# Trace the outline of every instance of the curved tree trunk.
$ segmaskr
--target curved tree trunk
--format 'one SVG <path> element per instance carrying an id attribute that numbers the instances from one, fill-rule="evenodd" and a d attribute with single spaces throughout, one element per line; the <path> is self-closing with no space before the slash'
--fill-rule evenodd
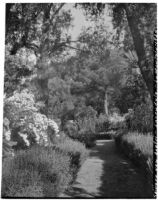
<path id="1" fill-rule="evenodd" d="M 124 4 L 123 8 L 124 8 L 129 26 L 133 40 L 135 48 L 138 58 L 138 65 L 140 69 L 142 76 L 145 82 L 147 87 L 150 94 L 151 99 L 153 102 L 153 85 L 154 81 L 153 78 L 153 74 L 150 68 L 151 67 L 147 59 L 146 58 L 144 43 L 144 38 L 142 37 L 138 28 L 138 23 L 137 25 L 136 20 L 134 16 L 130 12 L 128 6 L 128 4 Z"/>

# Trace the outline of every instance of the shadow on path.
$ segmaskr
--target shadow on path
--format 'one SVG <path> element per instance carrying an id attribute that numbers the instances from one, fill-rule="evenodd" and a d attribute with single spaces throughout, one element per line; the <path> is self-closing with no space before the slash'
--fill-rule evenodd
<path id="1" fill-rule="evenodd" d="M 89 157 L 82 166 L 78 174 L 76 181 L 70 190 L 66 192 L 62 197 L 75 198 L 94 198 L 98 197 L 103 198 L 152 198 L 147 191 L 146 184 L 143 176 L 139 170 L 128 160 L 118 153 L 113 140 L 97 140 L 95 147 L 91 149 L 91 152 Z"/>

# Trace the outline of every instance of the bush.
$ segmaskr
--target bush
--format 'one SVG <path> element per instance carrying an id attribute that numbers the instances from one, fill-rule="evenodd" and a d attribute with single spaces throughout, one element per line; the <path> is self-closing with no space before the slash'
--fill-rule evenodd
<path id="1" fill-rule="evenodd" d="M 130 132 L 127 134 L 123 135 L 123 140 L 127 141 L 129 143 L 133 144 L 134 148 L 141 151 L 144 156 L 146 157 L 150 157 L 152 160 L 153 156 L 153 138 L 152 134 L 143 135 L 143 134 L 136 132 L 130 133 Z"/>
<path id="2" fill-rule="evenodd" d="M 69 135 L 70 138 L 76 141 L 78 141 L 82 143 L 87 147 L 85 148 L 90 148 L 94 146 L 95 144 L 95 134 L 90 133 L 85 131 L 85 129 L 81 129 L 78 133 Z"/>
<path id="3" fill-rule="evenodd" d="M 152 132 L 153 130 L 153 109 L 152 105 L 146 104 L 142 104 L 134 108 L 134 112 L 132 117 L 131 115 L 131 121 L 130 130 L 135 131 L 141 132 L 144 133 Z"/>
<path id="4" fill-rule="evenodd" d="M 29 90 L 26 89 L 20 92 L 15 92 L 14 95 L 6 99 L 5 98 L 4 109 L 4 116 L 8 118 L 10 122 L 11 134 L 11 138 L 12 140 L 17 142 L 17 144 L 16 148 L 19 149 L 24 149 L 32 145 L 37 143 L 43 145 L 47 145 L 51 142 L 51 138 L 50 136 L 54 134 L 57 134 L 59 130 L 57 125 L 54 121 L 49 119 L 44 115 L 38 112 L 38 110 L 35 103 L 34 96 Z"/>
<path id="5" fill-rule="evenodd" d="M 72 140 L 61 133 L 59 140 L 57 141 L 55 145 L 44 147 L 36 145 L 28 150 L 24 150 L 18 151 L 15 156 L 9 159 L 4 159 L 3 163 L 2 178 L 2 196 L 5 197 L 58 197 L 60 193 L 64 191 L 74 179 L 76 175 L 79 168 L 85 160 L 88 154 L 88 152 L 83 144 Z"/>
<path id="6" fill-rule="evenodd" d="M 76 139 L 84 144 L 86 144 L 84 145 L 88 148 L 92 148 L 91 147 L 95 146 L 95 134 L 94 133 L 92 134 L 91 132 L 87 132 L 83 129 L 82 128 L 79 132 L 78 137 L 77 135 Z"/>
<path id="7" fill-rule="evenodd" d="M 10 138 L 11 140 L 11 132 L 9 127 L 9 123 L 10 123 L 8 119 L 6 118 L 4 118 L 3 123 L 3 159 L 7 157 L 14 156 L 13 146 L 17 144 L 16 143 L 11 141 Z"/>
<path id="8" fill-rule="evenodd" d="M 100 114 L 96 121 L 96 131 L 99 132 L 103 132 L 108 130 L 109 126 L 109 121 L 107 116 L 103 114 Z"/>
<path id="9" fill-rule="evenodd" d="M 74 140 L 76 140 L 86 145 L 86 147 L 91 147 L 94 145 L 94 141 L 95 139 L 94 135 L 96 131 L 96 114 L 97 112 L 90 106 L 85 106 L 85 107 L 81 109 L 81 108 L 76 111 L 75 115 L 75 119 L 74 121 L 72 120 L 67 121 L 67 122 L 65 125 L 64 130 L 67 135 Z"/>
<path id="10" fill-rule="evenodd" d="M 80 108 L 75 115 L 75 117 L 78 129 L 80 130 L 84 129 L 82 130 L 86 130 L 84 131 L 90 133 L 95 133 L 96 129 L 95 131 L 96 122 L 97 116 L 96 118 L 97 112 L 90 106 L 86 106 L 82 108 Z"/>
<path id="11" fill-rule="evenodd" d="M 70 121 L 67 121 L 64 127 L 64 131 L 66 134 L 67 135 L 71 137 L 72 136 L 78 134 L 78 127 L 76 122 L 72 120 L 68 120 Z"/>
<path id="12" fill-rule="evenodd" d="M 85 146 L 89 148 L 90 147 L 94 146 L 94 139 L 95 141 L 94 133 L 91 132 L 88 128 L 84 126 L 79 131 L 78 127 L 77 122 L 75 122 L 71 120 L 70 120 L 66 123 L 65 128 L 64 130 L 66 134 L 67 135 L 72 139 L 80 142 L 84 144 L 85 144 Z"/>
<path id="13" fill-rule="evenodd" d="M 113 115 L 109 116 L 110 129 L 116 130 L 121 129 L 125 129 L 126 127 L 125 116 L 122 116 L 117 113 L 113 113 Z"/>
<path id="14" fill-rule="evenodd" d="M 127 134 L 119 132 L 121 133 L 114 137 L 117 145 L 122 152 L 124 154 L 136 165 L 139 167 L 146 178 L 148 184 L 148 188 L 149 196 L 153 196 L 153 152 L 153 135 L 151 134 L 144 135 L 144 134 L 136 132 L 130 132 Z"/>
<path id="15" fill-rule="evenodd" d="M 75 141 L 74 141 L 71 139 L 67 137 L 65 137 L 63 141 L 62 141 L 57 145 L 55 145 L 63 151 L 64 152 L 69 154 L 73 161 L 74 160 L 75 162 L 72 161 L 72 164 L 75 164 L 78 169 L 83 163 L 87 157 L 88 155 L 88 151 L 85 147 L 85 145 L 79 142 Z"/>
<path id="16" fill-rule="evenodd" d="M 18 197 L 22 195 L 29 195 L 27 197 L 57 197 L 60 193 L 64 191 L 72 179 L 72 175 L 70 167 L 70 157 L 57 151 L 50 147 L 43 147 L 37 146 L 30 149 L 31 150 L 23 151 L 19 151 L 15 157 L 11 159 L 5 159 L 3 163 L 2 180 L 2 197 Z M 32 189 L 35 188 L 35 190 Z"/>

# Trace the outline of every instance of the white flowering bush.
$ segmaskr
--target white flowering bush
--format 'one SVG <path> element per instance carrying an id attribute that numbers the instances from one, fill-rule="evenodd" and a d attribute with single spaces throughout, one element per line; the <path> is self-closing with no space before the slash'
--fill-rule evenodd
<path id="1" fill-rule="evenodd" d="M 11 141 L 11 132 L 9 127 L 9 123 L 10 123 L 8 119 L 6 118 L 4 118 L 3 123 L 3 158 L 9 157 L 10 156 L 14 156 L 14 152 L 12 146 L 16 145 L 16 143 Z"/>
<path id="2" fill-rule="evenodd" d="M 4 112 L 5 116 L 10 120 L 11 133 L 12 131 L 11 138 L 12 140 L 17 141 L 21 148 L 22 146 L 27 147 L 35 143 L 39 143 L 37 144 L 48 146 L 51 141 L 50 139 L 50 135 L 54 135 L 54 134 L 58 136 L 59 129 L 57 124 L 53 120 L 49 119 L 44 115 L 38 112 L 38 110 L 35 103 L 34 96 L 33 94 L 26 89 L 19 93 L 19 92 L 14 93 L 14 95 L 10 97 L 5 100 Z M 48 131 L 49 129 L 49 133 L 48 135 Z"/>

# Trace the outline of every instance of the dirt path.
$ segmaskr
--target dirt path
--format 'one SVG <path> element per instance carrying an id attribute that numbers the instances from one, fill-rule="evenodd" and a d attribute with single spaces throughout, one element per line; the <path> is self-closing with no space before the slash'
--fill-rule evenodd
<path id="1" fill-rule="evenodd" d="M 70 190 L 60 197 L 75 198 L 93 198 L 97 197 L 112 198 L 147 198 L 151 197 L 147 194 L 146 186 L 145 183 L 144 178 L 138 170 L 134 167 L 130 161 L 125 159 L 118 153 L 113 140 L 97 140 L 96 145 L 91 151 L 89 158 L 85 162 L 82 166 L 78 174 L 76 181 Z"/>

